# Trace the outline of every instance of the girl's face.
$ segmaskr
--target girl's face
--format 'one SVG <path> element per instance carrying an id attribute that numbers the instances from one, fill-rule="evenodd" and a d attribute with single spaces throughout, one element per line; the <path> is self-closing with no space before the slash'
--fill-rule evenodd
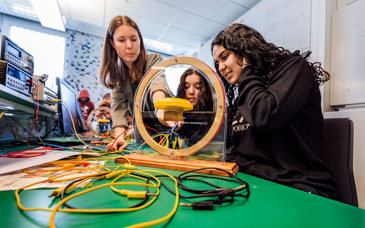
<path id="1" fill-rule="evenodd" d="M 242 63 L 242 58 L 238 58 L 238 56 L 233 52 L 229 50 L 227 50 L 221 45 L 216 45 L 214 46 L 213 47 L 213 54 L 215 62 L 215 63 L 218 67 L 219 72 L 229 83 L 234 84 L 238 84 L 239 82 L 240 74 L 242 70 L 242 65 L 239 64 Z"/>
<path id="2" fill-rule="evenodd" d="M 111 41 L 111 45 L 113 46 L 116 51 L 118 55 L 126 64 L 129 68 L 130 68 L 137 59 L 140 53 L 140 38 L 139 38 L 137 30 L 130 26 L 126 25 L 121 25 L 115 30 Z"/>
<path id="3" fill-rule="evenodd" d="M 185 96 L 188 101 L 194 106 L 198 103 L 198 97 L 201 91 L 201 82 L 200 77 L 196 74 L 192 74 L 185 77 Z"/>

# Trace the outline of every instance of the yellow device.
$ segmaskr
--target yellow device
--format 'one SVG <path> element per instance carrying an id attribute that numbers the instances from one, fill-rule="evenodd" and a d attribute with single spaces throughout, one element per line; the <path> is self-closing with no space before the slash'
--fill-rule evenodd
<path id="1" fill-rule="evenodd" d="M 162 98 L 157 101 L 154 105 L 155 108 L 164 110 L 163 116 L 163 120 L 168 121 L 183 121 L 183 111 L 188 111 L 193 110 L 193 106 L 188 100 L 179 98 Z"/>

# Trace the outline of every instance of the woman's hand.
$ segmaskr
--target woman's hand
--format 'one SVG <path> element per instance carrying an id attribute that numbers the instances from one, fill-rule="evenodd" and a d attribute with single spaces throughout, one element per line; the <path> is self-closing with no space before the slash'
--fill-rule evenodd
<path id="1" fill-rule="evenodd" d="M 181 128 L 182 124 L 181 122 L 178 123 L 179 122 L 169 121 L 165 121 L 163 117 L 164 113 L 163 114 L 164 110 L 159 109 L 155 109 L 155 114 L 158 119 L 160 123 L 164 125 L 172 128 L 177 124 L 179 124 L 178 125 L 175 130 L 177 130 Z M 153 103 L 156 103 L 158 100 L 166 97 L 165 93 L 162 91 L 156 91 L 152 96 Z"/>
<path id="2" fill-rule="evenodd" d="M 115 128 L 115 135 L 116 139 L 112 142 L 107 145 L 107 149 L 110 150 L 123 150 L 128 147 L 127 143 L 125 141 L 125 133 L 127 131 L 123 128 L 121 127 L 117 127 L 119 128 Z"/>
<path id="3" fill-rule="evenodd" d="M 182 127 L 183 123 L 182 121 L 177 122 L 175 121 L 166 121 L 163 119 L 164 115 L 164 110 L 160 109 L 156 109 L 155 113 L 160 123 L 171 128 L 174 128 L 177 123 L 176 129 L 175 127 L 175 130 L 179 130 Z"/>

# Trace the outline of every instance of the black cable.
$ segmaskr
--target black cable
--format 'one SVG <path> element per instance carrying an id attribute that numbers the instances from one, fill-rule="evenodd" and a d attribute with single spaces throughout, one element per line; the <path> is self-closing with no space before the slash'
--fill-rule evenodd
<path id="1" fill-rule="evenodd" d="M 68 194 L 74 191 L 77 188 L 75 188 L 70 191 L 66 193 L 67 188 L 68 188 L 72 185 L 76 183 L 85 179 L 86 178 L 81 178 L 83 179 L 78 179 L 69 183 L 70 184 L 67 184 L 61 193 L 62 194 L 60 196 L 62 201 L 64 199 L 64 195 L 67 194 Z M 71 206 L 67 203 L 65 202 L 63 205 L 68 208 L 73 209 L 77 209 Z"/>
<path id="2" fill-rule="evenodd" d="M 86 178 L 81 178 L 83 179 L 79 179 L 75 180 L 68 184 L 66 186 L 61 193 L 60 198 L 61 196 L 61 200 L 63 200 L 65 196 L 65 194 L 68 194 L 76 190 L 76 188 L 73 189 L 67 192 L 66 191 L 69 187 L 76 183 L 81 181 L 85 179 Z M 148 196 L 149 191 L 147 185 L 146 188 L 146 193 L 147 193 L 145 198 L 140 202 L 132 206 L 126 208 L 133 208 L 141 206 L 145 204 L 149 199 L 149 194 Z M 69 205 L 69 204 L 65 202 L 63 205 L 68 208 L 73 209 L 78 209 L 74 207 Z M 150 180 L 147 180 L 147 184 L 149 181 Z M 148 178 L 146 177 L 145 177 L 146 179 Z M 104 175 L 103 173 L 102 175 Z M 140 176 L 142 176 L 141 174 Z"/>
<path id="3" fill-rule="evenodd" d="M 178 183 L 180 188 L 186 191 L 194 193 L 202 196 L 211 197 L 216 197 L 219 199 L 213 199 L 201 201 L 197 201 L 190 204 L 182 204 L 185 206 L 191 206 L 195 210 L 210 210 L 214 209 L 213 204 L 220 205 L 224 203 L 232 204 L 236 197 L 244 197 L 245 201 L 249 198 L 250 192 L 248 183 L 244 181 L 231 172 L 224 170 L 220 168 L 212 167 L 207 167 L 193 170 L 180 174 L 177 178 Z M 227 173 L 231 177 L 235 178 L 234 180 L 222 177 L 213 177 L 216 179 L 227 181 L 240 183 L 241 186 L 234 188 L 223 188 L 219 187 L 215 189 L 195 189 L 189 188 L 182 183 L 185 180 L 192 180 L 207 184 L 207 182 L 196 178 L 197 177 L 212 178 L 212 176 L 205 175 L 192 173 L 198 171 L 203 170 L 207 170 L 214 169 Z M 212 184 L 208 183 L 209 186 L 217 186 Z"/>
<path id="4" fill-rule="evenodd" d="M 57 124 L 53 123 L 53 125 L 54 125 L 52 129 L 45 133 L 43 138 L 44 138 L 50 133 L 58 127 L 60 127 L 58 125 L 58 121 L 57 119 Z M 57 135 L 60 136 L 62 135 Z M 59 116 L 58 118 L 60 118 Z"/>
<path id="5" fill-rule="evenodd" d="M 191 179 L 194 177 L 200 177 L 217 179 L 224 180 L 224 181 L 237 182 L 243 185 L 249 186 L 248 185 L 248 183 L 242 180 L 232 173 L 223 169 L 214 167 L 208 167 L 206 168 L 201 168 L 185 172 L 179 175 L 177 178 L 178 183 L 181 188 L 187 191 L 195 193 L 201 193 L 210 192 L 213 190 L 207 190 L 193 189 L 189 188 L 182 184 L 183 179 L 184 180 Z M 230 179 L 224 177 L 207 175 L 201 174 L 197 174 L 195 173 L 185 177 L 187 174 L 202 170 L 206 170 L 208 169 L 214 169 L 225 172 L 231 177 L 233 177 L 237 179 L 238 180 L 234 180 Z M 216 185 L 209 184 L 209 185 L 214 186 Z M 199 181 L 203 182 L 202 180 Z M 219 187 L 216 188 L 219 189 Z"/>
<path id="6" fill-rule="evenodd" d="M 191 205 L 194 210 L 209 210 L 213 209 L 213 205 L 221 205 L 225 203 L 232 204 L 235 200 L 236 197 L 241 197 L 246 200 L 250 197 L 250 192 L 248 183 L 244 181 L 231 172 L 218 168 L 214 167 L 210 167 L 206 168 L 203 168 L 191 170 L 183 173 L 176 177 L 178 183 L 178 187 L 188 192 L 194 193 L 196 195 L 189 196 L 185 196 L 179 193 L 179 198 L 190 199 L 206 197 L 217 197 L 217 199 L 212 199 L 200 201 L 193 202 Z M 216 179 L 231 182 L 235 182 L 241 184 L 241 186 L 234 188 L 224 188 L 217 185 L 211 183 L 205 180 L 197 179 L 199 178 L 205 178 Z M 222 171 L 227 173 L 231 177 L 236 179 L 229 179 L 225 177 L 208 175 L 193 173 L 194 172 L 208 169 L 214 169 Z M 187 180 L 196 181 L 206 184 L 210 186 L 216 189 L 194 189 L 186 187 L 182 182 Z M 64 199 L 64 195 L 76 190 L 74 189 L 66 193 L 67 188 L 76 183 L 85 179 L 78 179 L 68 184 L 63 190 L 61 194 L 61 199 Z M 146 196 L 142 201 L 135 205 L 128 207 L 129 208 L 133 208 L 141 206 L 145 204 L 149 199 L 149 190 L 146 185 Z M 176 192 L 175 192 L 167 186 L 167 184 L 160 180 L 160 183 L 172 194 L 176 195 Z M 150 182 L 152 178 L 151 176 L 146 176 L 139 174 L 133 174 L 146 179 L 146 183 Z M 75 208 L 64 202 L 64 206 L 70 208 L 75 209 Z M 156 177 L 167 177 L 169 176 L 163 175 L 156 175 Z"/>
<path id="7" fill-rule="evenodd" d="M 209 200 L 216 204 L 220 204 L 228 202 L 231 203 L 233 202 L 235 197 L 241 197 L 247 199 L 250 194 L 249 187 L 248 183 L 239 178 L 234 174 L 222 169 L 213 167 L 208 167 L 210 168 L 205 168 L 197 169 L 182 173 L 178 177 L 174 177 L 178 180 L 179 189 L 180 188 L 188 192 L 196 194 L 191 196 L 186 196 L 179 193 L 179 197 L 185 199 L 190 199 L 208 197 L 218 197 L 218 200 Z M 202 177 L 206 178 L 217 179 L 231 182 L 235 182 L 241 184 L 242 188 L 235 192 L 233 188 L 223 188 L 217 185 L 215 185 L 209 182 L 204 180 L 198 179 L 195 177 Z M 236 179 L 229 179 L 225 177 L 216 176 L 200 174 L 195 173 L 189 176 L 186 176 L 187 174 L 204 169 L 214 169 L 223 171 L 227 173 L 231 177 Z M 200 182 L 216 188 L 217 189 L 200 190 L 202 189 L 192 189 L 185 186 L 182 182 L 184 180 L 191 180 Z M 170 188 L 164 182 L 160 180 L 161 184 L 166 188 L 166 190 L 175 195 L 177 194 Z M 165 175 L 156 175 L 156 177 L 168 177 Z M 237 193 L 243 191 L 245 193 Z M 230 199 L 225 199 L 227 197 Z"/>

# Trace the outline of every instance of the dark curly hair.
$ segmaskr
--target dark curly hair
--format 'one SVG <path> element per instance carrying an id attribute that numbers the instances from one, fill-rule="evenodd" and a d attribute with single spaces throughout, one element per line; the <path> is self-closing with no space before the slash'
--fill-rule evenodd
<path id="1" fill-rule="evenodd" d="M 299 56 L 301 55 L 299 50 L 292 52 L 282 47 L 275 46 L 274 44 L 266 42 L 262 35 L 257 31 L 250 27 L 243 24 L 234 23 L 221 31 L 213 40 L 211 46 L 211 50 L 212 54 L 214 45 L 222 45 L 227 50 L 231 51 L 241 58 L 246 58 L 247 63 L 251 65 L 254 73 L 268 79 L 273 71 L 282 61 L 284 59 L 290 56 Z M 308 62 L 312 69 L 316 81 L 319 85 L 329 80 L 330 76 L 328 72 L 324 70 L 319 62 L 312 63 L 308 61 Z M 234 103 L 235 92 L 237 85 L 230 84 L 220 73 L 218 69 L 219 65 L 215 64 L 216 71 L 225 85 L 228 106 L 230 106 Z M 303 57 L 306 59 L 310 56 L 311 52 L 309 52 Z"/>
<path id="2" fill-rule="evenodd" d="M 185 71 L 184 72 L 180 78 L 180 82 L 178 87 L 177 90 L 177 97 L 186 99 L 186 95 L 185 80 L 187 76 L 194 74 L 198 75 L 200 78 L 201 86 L 201 90 L 198 96 L 198 101 L 197 105 L 195 105 L 193 110 L 196 111 L 213 111 L 213 103 L 212 92 L 210 86 L 208 82 L 200 71 L 195 68 L 191 67 L 192 68 L 189 68 Z"/>

